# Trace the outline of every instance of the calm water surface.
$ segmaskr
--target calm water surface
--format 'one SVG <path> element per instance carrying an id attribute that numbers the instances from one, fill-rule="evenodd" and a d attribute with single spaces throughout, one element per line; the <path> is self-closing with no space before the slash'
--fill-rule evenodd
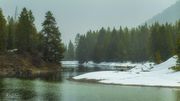
<path id="1" fill-rule="evenodd" d="M 46 79 L 43 78 L 39 79 L 27 80 L 12 78 L 6 78 L 0 79 L 0 101 L 180 101 L 180 89 L 170 88 L 147 87 L 140 87 L 122 86 L 112 85 L 92 84 L 75 82 L 66 80 L 66 78 L 76 75 L 81 74 L 85 72 L 86 71 L 79 71 L 60 73 L 57 74 L 59 75 L 50 76 L 46 77 Z"/>

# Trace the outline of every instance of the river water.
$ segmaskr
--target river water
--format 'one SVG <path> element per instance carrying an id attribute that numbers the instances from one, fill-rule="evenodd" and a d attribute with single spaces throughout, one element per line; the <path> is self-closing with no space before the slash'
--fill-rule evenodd
<path id="1" fill-rule="evenodd" d="M 170 88 L 148 87 L 143 87 L 127 86 L 111 85 L 93 84 L 87 83 L 83 83 L 71 81 L 66 80 L 66 78 L 77 75 L 92 71 L 96 71 L 99 69 L 91 70 L 90 71 L 86 69 L 87 70 L 82 70 L 70 71 L 61 73 L 57 73 L 52 76 L 52 75 L 48 76 L 44 78 L 40 78 L 28 80 L 26 79 L 8 78 L 4 78 L 0 79 L 0 101 L 180 101 L 180 89 L 174 88 Z"/>

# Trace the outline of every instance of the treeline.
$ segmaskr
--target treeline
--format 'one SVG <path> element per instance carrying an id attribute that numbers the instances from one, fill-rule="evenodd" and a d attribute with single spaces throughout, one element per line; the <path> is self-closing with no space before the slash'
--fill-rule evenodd
<path id="1" fill-rule="evenodd" d="M 75 39 L 77 44 L 76 43 L 75 55 L 77 60 L 81 63 L 89 61 L 100 62 L 104 61 L 109 62 L 122 62 L 129 61 L 136 62 L 153 61 L 157 63 L 159 63 L 167 59 L 176 54 L 177 44 L 178 38 L 180 35 L 180 21 L 173 25 L 171 24 L 165 23 L 167 24 L 162 24 L 156 23 L 150 26 L 147 25 L 147 24 L 139 26 L 136 28 L 124 28 L 120 27 L 119 29 L 102 28 L 100 30 L 96 31 L 89 31 L 84 35 L 80 35 L 78 34 Z"/>
<path id="2" fill-rule="evenodd" d="M 42 24 L 42 30 L 39 32 L 38 32 L 34 23 L 35 19 L 31 10 L 27 10 L 26 8 L 23 8 L 17 20 L 12 17 L 8 17 L 7 19 L 4 17 L 2 9 L 0 9 L 0 52 L 1 54 L 5 54 L 8 52 L 16 51 L 17 54 L 29 54 L 40 60 L 42 59 L 43 60 L 46 62 L 55 63 L 59 63 L 59 61 L 63 58 L 63 54 L 64 50 L 63 45 L 61 41 L 61 34 L 59 31 L 58 27 L 57 27 L 55 18 L 54 18 L 52 13 L 49 10 L 45 15 L 45 19 L 43 23 Z"/>
<path id="3" fill-rule="evenodd" d="M 65 46 L 64 60 L 66 60 L 71 61 L 76 60 L 75 50 L 76 48 L 71 40 L 70 39 L 68 46 Z"/>
<path id="4" fill-rule="evenodd" d="M 178 61 L 177 62 L 180 69 L 180 37 L 178 37 L 177 44 L 176 52 L 178 56 Z"/>

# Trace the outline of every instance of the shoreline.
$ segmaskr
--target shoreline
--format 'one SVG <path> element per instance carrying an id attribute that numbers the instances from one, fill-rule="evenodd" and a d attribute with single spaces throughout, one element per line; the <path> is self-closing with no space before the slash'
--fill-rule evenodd
<path id="1" fill-rule="evenodd" d="M 150 87 L 163 88 L 175 88 L 180 89 L 180 86 L 169 86 L 155 85 L 147 85 L 133 84 L 122 84 L 108 83 L 98 82 L 102 80 L 88 79 L 77 79 L 79 80 L 71 78 L 66 80 L 82 83 L 86 83 L 95 84 L 108 85 L 122 86 L 126 86 L 129 87 L 127 86 L 136 87 Z"/>
<path id="2" fill-rule="evenodd" d="M 102 71 L 86 73 L 72 78 L 74 81 L 89 82 L 93 81 L 93 82 L 102 84 L 111 85 L 117 85 L 132 86 L 136 86 L 153 87 L 157 87 L 176 88 L 180 88 L 180 72 L 176 71 L 172 71 L 174 70 L 170 69 L 171 68 L 177 65 L 176 64 L 177 59 L 175 56 L 168 59 L 168 60 L 160 64 L 157 64 L 153 66 L 153 68 L 138 66 L 128 71 L 120 72 L 122 71 Z M 144 69 L 148 69 L 148 72 L 143 71 Z"/>
<path id="3" fill-rule="evenodd" d="M 12 72 L 14 73 L 10 72 L 12 73 L 5 72 L 7 73 L 0 73 L 0 78 L 22 78 L 31 79 L 45 77 L 49 75 L 56 74 L 54 73 L 60 72 L 60 68 L 59 70 L 45 70 L 41 69 L 43 70 L 31 71 L 26 70 L 26 72 L 20 71 L 19 73 L 19 70 L 17 74 L 17 72 Z"/>
<path id="4" fill-rule="evenodd" d="M 43 61 L 40 57 L 36 57 L 29 54 L 25 54 L 11 53 L 8 53 L 4 54 L 0 54 L 0 77 L 10 77 L 27 78 L 32 78 L 37 77 L 43 75 L 50 74 L 48 73 L 60 71 L 62 67 L 61 64 L 57 63 L 50 63 Z"/>

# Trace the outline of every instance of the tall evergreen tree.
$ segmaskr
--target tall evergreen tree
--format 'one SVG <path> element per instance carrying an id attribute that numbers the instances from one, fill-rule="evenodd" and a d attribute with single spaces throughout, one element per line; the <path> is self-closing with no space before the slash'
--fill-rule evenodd
<path id="1" fill-rule="evenodd" d="M 39 34 L 38 34 L 34 23 L 35 19 L 31 10 L 29 12 L 28 10 L 29 17 L 30 27 L 29 25 L 30 30 L 30 34 L 31 33 L 29 37 L 29 47 L 31 52 L 36 52 L 37 50 L 37 48 L 39 44 L 39 36 L 40 38 Z"/>
<path id="2" fill-rule="evenodd" d="M 7 32 L 6 25 L 6 21 L 3 14 L 2 10 L 0 8 L 0 50 L 1 52 L 5 52 L 7 48 Z"/>
<path id="3" fill-rule="evenodd" d="M 73 43 L 70 41 L 72 40 L 70 40 L 67 51 L 67 59 L 70 60 L 74 60 L 75 58 L 75 51 Z"/>
<path id="4" fill-rule="evenodd" d="M 17 47 L 19 50 L 20 51 L 25 52 L 23 51 L 27 51 L 31 52 L 34 48 L 35 43 L 34 42 L 34 38 L 36 37 L 33 37 L 37 34 L 36 29 L 34 23 L 34 18 L 31 11 L 29 11 L 25 8 L 24 7 L 20 15 L 17 26 L 16 31 L 16 43 Z"/>
<path id="5" fill-rule="evenodd" d="M 64 50 L 63 45 L 61 41 L 61 34 L 57 26 L 55 18 L 54 18 L 52 13 L 49 11 L 48 11 L 45 16 L 45 19 L 43 23 L 42 24 L 43 28 L 41 32 L 41 33 L 44 38 L 43 53 L 43 57 L 45 61 L 50 62 L 58 63 L 62 60 L 63 56 L 63 54 Z"/>
<path id="6" fill-rule="evenodd" d="M 8 17 L 8 24 L 7 28 L 8 32 L 7 39 L 7 49 L 14 49 L 15 47 L 15 28 L 16 30 L 15 26 L 16 28 L 16 23 L 13 18 L 14 17 Z"/>
<path id="7" fill-rule="evenodd" d="M 120 56 L 119 55 L 119 48 L 118 50 L 119 46 L 118 47 L 120 39 L 120 38 L 115 28 L 114 28 L 111 35 L 109 44 L 108 45 L 108 49 L 107 47 L 108 53 L 107 51 L 108 57 L 108 61 L 118 61 L 118 57 L 122 57 Z"/>
<path id="8" fill-rule="evenodd" d="M 85 40 L 87 41 L 85 42 L 87 47 L 86 47 L 85 51 L 86 49 L 86 55 L 85 53 L 87 61 L 89 60 L 92 61 L 93 59 L 94 49 L 96 45 L 97 41 L 97 34 L 94 30 L 93 33 L 91 30 L 87 32 Z"/>
<path id="9" fill-rule="evenodd" d="M 180 67 L 180 36 L 178 36 L 177 45 L 176 51 L 178 56 L 178 64 Z"/>
<path id="10" fill-rule="evenodd" d="M 75 46 L 74 44 L 75 48 L 75 59 L 77 59 L 77 53 L 78 55 L 77 51 L 77 48 L 79 44 L 80 36 L 80 34 L 78 33 L 75 38 Z"/>
<path id="11" fill-rule="evenodd" d="M 85 41 L 86 43 L 85 36 L 83 35 L 81 36 L 80 37 L 78 43 L 78 45 L 76 49 L 76 58 L 78 59 L 79 63 L 83 63 L 87 61 L 86 56 L 85 57 L 86 53 L 86 50 L 85 50 L 87 46 L 86 47 Z"/>
<path id="12" fill-rule="evenodd" d="M 108 36 L 105 34 L 107 34 L 105 29 L 103 28 L 101 28 L 98 35 L 97 40 L 97 42 L 95 46 L 94 53 L 94 57 L 93 55 L 94 59 L 92 59 L 96 62 L 99 62 L 107 60 L 106 59 L 106 51 L 104 50 L 107 50 L 108 46 L 108 39 L 107 41 L 108 37 L 107 39 Z"/>
<path id="13" fill-rule="evenodd" d="M 180 21 L 179 19 L 176 23 L 175 28 L 175 36 L 173 37 L 175 37 L 174 41 L 175 39 L 176 47 L 176 53 L 178 56 L 178 62 L 177 60 L 179 67 L 180 65 Z"/>

